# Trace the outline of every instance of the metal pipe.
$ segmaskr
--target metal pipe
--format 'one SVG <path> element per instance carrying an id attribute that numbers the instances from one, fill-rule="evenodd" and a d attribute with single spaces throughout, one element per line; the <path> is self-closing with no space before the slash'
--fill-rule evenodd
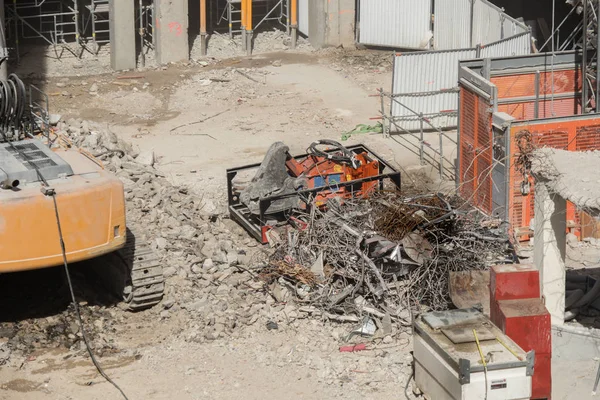
<path id="1" fill-rule="evenodd" d="M 242 50 L 246 51 L 247 47 L 247 36 L 246 29 L 247 7 L 247 0 L 241 0 L 241 30 L 242 46 Z"/>
<path id="2" fill-rule="evenodd" d="M 0 30 L 1 28 L 0 37 L 0 79 L 6 81 L 8 76 L 8 51 L 6 45 L 5 23 L 4 0 L 0 0 Z"/>
<path id="3" fill-rule="evenodd" d="M 206 0 L 200 0 L 200 28 L 201 50 L 201 55 L 206 57 L 207 53 L 207 31 L 206 27 L 207 15 L 207 7 Z"/>
<path id="4" fill-rule="evenodd" d="M 473 42 L 474 22 L 474 6 L 475 0 L 470 0 L 470 16 L 469 21 L 470 25 L 469 30 L 469 35 L 470 47 L 474 46 Z"/>
<path id="5" fill-rule="evenodd" d="M 291 0 L 291 44 L 293 49 L 295 49 L 297 44 L 297 30 L 298 26 L 297 13 L 297 0 Z"/>
<path id="6" fill-rule="evenodd" d="M 78 2 L 74 0 L 74 14 L 75 30 L 75 34 L 76 44 L 80 46 L 81 42 L 79 27 L 80 23 L 79 19 L 79 15 Z M 1 25 L 4 26 L 4 25 L 5 24 Z"/>
<path id="7" fill-rule="evenodd" d="M 540 87 L 540 72 L 536 70 L 535 77 L 535 93 L 534 114 L 534 118 L 537 119 L 539 118 L 539 107 Z"/>
<path id="8" fill-rule="evenodd" d="M 246 47 L 247 55 L 251 55 L 252 53 L 252 44 L 253 32 L 252 17 L 253 19 L 252 13 L 253 3 L 252 5 L 252 0 L 246 0 L 247 7 L 246 18 L 246 23 L 247 45 Z"/>
<path id="9" fill-rule="evenodd" d="M 141 67 L 145 67 L 144 41 L 144 35 L 145 29 L 143 15 L 143 0 L 139 0 L 138 6 L 139 6 L 139 21 L 140 26 L 139 26 L 140 48 L 140 63 Z"/>
<path id="10" fill-rule="evenodd" d="M 584 23 L 583 28 L 583 43 L 582 66 L 582 114 L 586 113 L 587 104 L 588 96 L 587 68 L 587 64 L 588 36 L 588 0 L 583 0 L 583 19 Z"/>
<path id="11" fill-rule="evenodd" d="M 554 60 L 556 48 L 555 45 L 555 37 L 553 34 L 551 38 L 552 39 L 552 43 L 551 66 L 551 116 L 555 117 L 554 116 Z M 552 0 L 552 29 L 554 32 L 555 24 L 555 0 Z"/>
<path id="12" fill-rule="evenodd" d="M 562 26 L 572 14 L 576 9 L 576 7 L 572 7 L 571 11 L 568 14 L 561 22 L 557 28 L 553 31 L 552 37 L 547 39 L 545 43 L 539 48 L 539 52 L 543 52 L 542 51 L 552 40 L 553 36 L 557 35 L 559 31 Z M 560 46 L 560 42 L 558 39 L 557 41 Z"/>
<path id="13" fill-rule="evenodd" d="M 443 150 L 443 135 L 439 134 L 439 144 L 440 148 L 439 151 L 440 155 L 439 166 L 439 172 L 440 180 L 444 179 L 443 178 L 443 163 L 444 159 Z"/>
<path id="14" fill-rule="evenodd" d="M 422 111 L 419 115 L 420 123 L 420 148 L 419 150 L 420 164 L 423 165 L 423 156 L 424 150 L 423 146 L 424 142 L 424 132 L 423 119 L 423 115 Z"/>
<path id="15" fill-rule="evenodd" d="M 596 34 L 597 38 L 596 51 L 596 96 L 595 100 L 596 106 L 596 112 L 600 112 L 599 100 L 598 98 L 600 95 L 600 34 L 599 30 L 600 20 L 600 0 L 597 4 L 596 21 Z"/>

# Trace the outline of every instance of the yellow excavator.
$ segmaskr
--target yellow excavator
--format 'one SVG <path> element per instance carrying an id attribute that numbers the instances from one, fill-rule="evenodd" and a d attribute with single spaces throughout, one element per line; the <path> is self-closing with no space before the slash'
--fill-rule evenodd
<path id="1" fill-rule="evenodd" d="M 122 182 L 104 168 L 101 162 L 83 150 L 49 145 L 53 141 L 47 136 L 47 144 L 36 135 L 36 126 L 43 131 L 45 127 L 36 122 L 43 113 L 26 100 L 27 91 L 21 80 L 14 73 L 5 81 L 0 80 L 0 187 L 0 273 L 16 272 L 50 267 L 102 257 L 102 268 L 118 268 L 122 273 L 108 275 L 123 277 L 122 287 L 124 300 L 132 311 L 150 307 L 161 300 L 164 289 L 164 280 L 158 258 L 148 246 L 137 242 L 126 224 L 124 189 Z"/>

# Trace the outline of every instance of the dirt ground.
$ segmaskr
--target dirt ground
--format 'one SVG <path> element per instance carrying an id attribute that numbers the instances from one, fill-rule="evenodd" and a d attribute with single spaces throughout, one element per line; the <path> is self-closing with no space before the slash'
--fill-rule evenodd
<path id="1" fill-rule="evenodd" d="M 48 93 L 51 113 L 61 115 L 63 121 L 85 120 L 130 142 L 141 151 L 155 152 L 156 166 L 175 185 L 184 184 L 218 212 L 225 212 L 226 192 L 225 169 L 261 161 L 270 144 L 279 140 L 289 145 L 292 153 L 302 153 L 313 140 L 324 138 L 339 139 L 358 124 L 375 124 L 381 103 L 375 89 L 391 87 L 391 55 L 386 52 L 334 49 L 317 52 L 304 45 L 298 52 L 279 50 L 269 52 L 268 46 L 261 53 L 249 58 L 217 53 L 214 57 L 163 67 L 117 73 L 108 72 L 106 54 L 82 61 L 66 58 L 59 62 L 48 58 L 45 66 L 24 63 L 21 73 Z M 110 328 L 103 329 L 103 340 L 116 351 L 104 353 L 100 359 L 107 372 L 132 399 L 330 399 L 381 399 L 404 398 L 405 388 L 412 372 L 411 339 L 409 332 L 396 332 L 392 341 L 374 341 L 371 350 L 359 353 L 340 353 L 338 349 L 350 326 L 316 319 L 283 320 L 277 330 L 268 330 L 264 324 L 249 325 L 216 340 L 204 341 L 191 340 L 197 327 L 184 313 L 160 305 L 151 310 L 133 314 L 123 313 L 116 306 L 101 307 Z M 95 370 L 82 347 L 69 348 L 37 346 L 34 351 L 15 354 L 0 367 L 0 399 L 116 399 L 119 395 Z M 418 156 L 397 142 L 377 134 L 365 134 L 349 138 L 347 144 L 366 143 L 386 159 L 403 169 L 414 169 L 418 164 Z M 570 387 L 558 384 L 557 398 L 566 398 Z M 167 283 L 185 286 L 185 282 L 175 277 Z M 433 166 L 419 169 L 435 177 Z M 61 305 L 57 312 L 65 312 L 67 306 Z M 43 318 L 54 318 L 50 310 Z M 434 135 L 425 138 L 435 144 Z M 406 392 L 413 398 L 410 386 Z"/>

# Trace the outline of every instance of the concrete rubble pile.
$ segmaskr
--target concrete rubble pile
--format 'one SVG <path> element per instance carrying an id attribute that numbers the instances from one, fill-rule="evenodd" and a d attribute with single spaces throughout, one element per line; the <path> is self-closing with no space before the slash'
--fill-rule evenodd
<path id="1" fill-rule="evenodd" d="M 257 243 L 250 239 L 239 226 L 220 214 L 212 199 L 204 199 L 191 193 L 184 187 L 173 186 L 162 173 L 153 167 L 156 160 L 153 152 L 140 152 L 108 130 L 92 130 L 86 121 L 71 120 L 58 125 L 58 133 L 67 136 L 75 146 L 80 146 L 104 162 L 107 169 L 115 173 L 124 182 L 128 226 L 143 234 L 162 259 L 164 275 L 168 280 L 165 297 L 159 310 L 161 318 L 169 318 L 171 314 L 182 311 L 190 314 L 193 318 L 186 335 L 188 339 L 200 341 L 221 337 L 232 332 L 237 326 L 256 323 L 266 305 L 266 295 L 262 289 L 263 284 L 255 280 L 247 266 L 261 255 L 257 251 Z"/>

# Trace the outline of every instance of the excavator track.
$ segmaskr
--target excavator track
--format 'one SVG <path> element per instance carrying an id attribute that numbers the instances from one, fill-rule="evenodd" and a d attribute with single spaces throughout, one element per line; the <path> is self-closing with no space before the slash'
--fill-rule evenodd
<path id="1" fill-rule="evenodd" d="M 137 234 L 134 230 L 129 230 L 127 236 L 126 246 L 118 251 L 119 258 L 125 263 L 129 271 L 129 281 L 123 291 L 124 302 L 129 310 L 136 311 L 152 307 L 160 302 L 163 296 L 165 286 L 162 268 L 160 261 L 156 253 L 145 243 L 140 239 L 143 235 Z"/>

